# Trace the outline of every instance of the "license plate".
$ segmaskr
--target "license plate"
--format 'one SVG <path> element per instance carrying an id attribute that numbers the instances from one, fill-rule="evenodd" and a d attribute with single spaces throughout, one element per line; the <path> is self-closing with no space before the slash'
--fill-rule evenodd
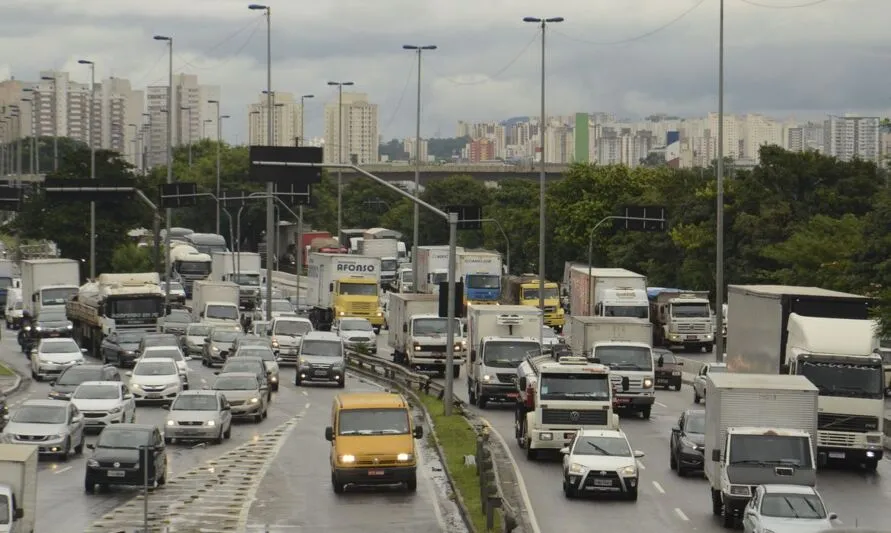
<path id="1" fill-rule="evenodd" d="M 846 456 L 845 452 L 829 452 L 828 457 L 834 459 L 844 459 Z"/>
<path id="2" fill-rule="evenodd" d="M 147 393 L 146 396 L 146 398 L 151 399 L 159 399 L 161 398 L 161 394 L 159 393 Z"/>
<path id="3" fill-rule="evenodd" d="M 123 477 L 125 476 L 125 472 L 120 470 L 109 470 L 107 473 L 108 477 L 114 477 L 118 478 Z"/>
<path id="4" fill-rule="evenodd" d="M 612 485 L 612 481 L 610 480 L 595 479 L 594 481 L 594 485 L 600 487 L 611 487 Z"/>
<path id="5" fill-rule="evenodd" d="M 686 340 L 693 340 L 693 341 L 697 340 L 697 336 L 693 335 L 688 335 L 687 337 L 686 335 Z"/>
<path id="6" fill-rule="evenodd" d="M 614 401 L 614 403 L 618 404 L 622 404 L 630 402 L 629 401 L 629 399 L 625 398 L 615 398 Z"/>
<path id="7" fill-rule="evenodd" d="M 369 476 L 382 476 L 384 475 L 384 471 L 382 470 L 369 470 L 368 473 Z"/>
<path id="8" fill-rule="evenodd" d="M 315 370 L 313 374 L 316 376 L 325 376 L 329 373 L 327 371 L 323 370 Z"/>
<path id="9" fill-rule="evenodd" d="M 52 333 L 50 333 L 50 337 L 58 337 L 60 334 L 56 332 Z"/>
<path id="10" fill-rule="evenodd" d="M 508 398 L 518 398 L 518 393 L 510 393 L 506 394 L 507 399 Z"/>
<path id="11" fill-rule="evenodd" d="M 668 381 L 668 379 L 666 378 L 657 378 L 656 381 L 657 385 L 659 383 L 664 383 Z"/>

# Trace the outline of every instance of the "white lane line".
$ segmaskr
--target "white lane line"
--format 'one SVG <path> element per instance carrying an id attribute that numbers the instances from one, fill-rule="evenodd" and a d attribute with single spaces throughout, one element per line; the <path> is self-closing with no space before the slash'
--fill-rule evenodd
<path id="1" fill-rule="evenodd" d="M 305 390 L 303 390 L 301 391 L 304 396 L 308 396 L 308 392 Z"/>
<path id="2" fill-rule="evenodd" d="M 305 409 L 309 409 L 311 405 L 310 401 L 309 403 L 308 401 L 305 405 Z"/>
<path id="3" fill-rule="evenodd" d="M 655 404 L 660 407 L 663 408 L 667 408 L 667 405 L 657 401 L 656 400 Z"/>
<path id="4" fill-rule="evenodd" d="M 200 381 L 201 381 L 202 384 L 206 384 L 208 383 L 207 379 L 202 377 Z"/>
<path id="5" fill-rule="evenodd" d="M 656 481 L 652 481 L 652 483 L 656 490 L 661 494 L 665 494 L 666 492 L 662 486 Z"/>
<path id="6" fill-rule="evenodd" d="M 689 519 L 685 514 L 680 508 L 675 508 L 674 510 L 676 514 L 681 520 L 685 521 L 689 521 Z"/>
<path id="7" fill-rule="evenodd" d="M 54 470 L 53 473 L 54 474 L 60 474 L 68 471 L 72 469 L 74 467 L 70 466 L 68 466 L 63 468 Z"/>
<path id="8" fill-rule="evenodd" d="M 637 460 L 637 466 L 642 470 L 646 470 L 646 468 L 644 464 L 639 460 Z"/>

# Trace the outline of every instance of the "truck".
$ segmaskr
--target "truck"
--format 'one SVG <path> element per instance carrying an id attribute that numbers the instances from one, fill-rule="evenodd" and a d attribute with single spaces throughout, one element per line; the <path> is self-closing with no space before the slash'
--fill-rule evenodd
<path id="1" fill-rule="evenodd" d="M 78 292 L 80 285 L 80 263 L 74 259 L 42 259 L 26 260 L 21 262 L 22 282 L 23 309 L 35 317 L 44 308 L 49 307 L 64 308 L 68 299 Z"/>
<path id="2" fill-rule="evenodd" d="M 582 354 L 610 368 L 610 376 L 614 387 L 622 390 L 615 394 L 614 402 L 617 409 L 634 414 L 639 413 L 645 419 L 649 419 L 655 399 L 655 371 L 651 344 L 652 334 L 652 326 L 647 320 L 639 318 L 572 316 L 571 321 L 570 347 L 574 354 Z"/>
<path id="3" fill-rule="evenodd" d="M 239 286 L 231 282 L 220 282 L 204 280 L 197 280 L 194 286 L 192 308 L 193 321 L 214 325 L 240 325 L 239 301 L 240 295 Z"/>
<path id="4" fill-rule="evenodd" d="M 307 266 L 308 255 L 310 252 L 310 247 L 315 239 L 328 239 L 337 242 L 328 231 L 310 230 L 308 231 L 304 231 L 300 236 L 300 240 L 299 245 L 303 251 L 302 257 L 303 267 Z M 294 253 L 296 257 L 296 250 L 292 251 L 289 248 L 289 253 Z M 324 251 L 322 250 L 311 250 L 314 251 Z M 339 244 L 334 245 L 339 247 Z"/>
<path id="5" fill-rule="evenodd" d="M 15 264 L 12 260 L 0 259 L 0 318 L 5 317 L 5 312 L 8 290 L 11 288 L 15 288 L 16 271 Z"/>
<path id="6" fill-rule="evenodd" d="M 2 443 L 0 447 L 0 514 L 0 530 L 9 532 L 22 533 L 34 533 L 37 513 L 38 446 L 27 444 L 10 444 Z"/>
<path id="7" fill-rule="evenodd" d="M 527 459 L 537 460 L 539 450 L 559 450 L 570 443 L 579 429 L 619 429 L 618 416 L 613 412 L 612 389 L 609 367 L 591 362 L 585 358 L 570 356 L 555 358 L 547 354 L 527 358 L 518 366 L 516 387 L 518 395 L 515 416 L 515 436 L 520 447 L 526 450 Z"/>
<path id="8" fill-rule="evenodd" d="M 195 248 L 187 244 L 178 244 L 174 246 L 172 245 L 169 251 L 169 260 L 173 279 L 181 282 L 188 298 L 192 298 L 193 285 L 195 281 L 208 279 L 212 271 L 212 259 L 209 254 L 201 253 Z"/>
<path id="9" fill-rule="evenodd" d="M 464 250 L 457 255 L 457 264 L 458 278 L 464 282 L 465 302 L 471 304 L 498 304 L 501 294 L 502 259 L 500 253 L 484 250 Z"/>
<path id="10" fill-rule="evenodd" d="M 319 237 L 310 241 L 310 244 L 306 246 L 303 257 L 303 262 L 305 267 L 308 267 L 308 261 L 311 253 L 322 253 L 345 254 L 349 253 L 349 248 L 340 244 L 337 240 L 330 237 Z"/>
<path id="11" fill-rule="evenodd" d="M 399 267 L 398 258 L 398 242 L 396 239 L 382 238 L 376 238 L 370 239 L 366 237 L 359 242 L 358 251 L 359 255 L 370 257 L 376 257 L 380 259 L 381 267 L 380 281 L 383 287 L 388 287 L 395 281 Z"/>
<path id="12" fill-rule="evenodd" d="M 818 464 L 840 461 L 874 470 L 883 456 L 884 414 L 883 364 L 881 354 L 876 352 L 880 344 L 870 312 L 875 302 L 864 296 L 812 287 L 757 285 L 729 285 L 727 303 L 735 309 L 728 323 L 728 342 L 725 360 L 729 371 L 742 373 L 802 375 L 811 381 L 819 391 L 818 442 Z"/>
<path id="13" fill-rule="evenodd" d="M 209 280 L 232 282 L 239 286 L 239 306 L 245 309 L 252 310 L 259 304 L 261 297 L 261 287 L 265 285 L 265 277 L 261 272 L 261 258 L 259 254 L 247 252 L 215 252 L 212 256 L 212 272 Z"/>
<path id="14" fill-rule="evenodd" d="M 309 260 L 306 303 L 310 306 L 309 317 L 315 329 L 329 332 L 335 318 L 353 317 L 368 319 L 378 333 L 383 325 L 384 319 L 380 301 L 380 258 L 345 254 L 311 253 Z"/>
<path id="15" fill-rule="evenodd" d="M 687 351 L 711 351 L 714 347 L 716 328 L 707 291 L 695 291 L 667 288 L 656 287 L 647 289 L 650 306 L 650 317 L 653 324 L 653 345 L 670 348 L 681 346 Z"/>
<path id="16" fill-rule="evenodd" d="M 391 293 L 389 297 L 389 329 L 388 343 L 393 350 L 393 359 L 395 363 L 405 365 L 412 369 L 424 371 L 435 371 L 442 376 L 446 371 L 447 333 L 448 319 L 438 316 L 439 299 L 436 295 L 424 294 L 407 294 Z M 465 363 L 461 322 L 455 318 L 454 335 L 453 378 L 459 377 L 461 366 Z"/>
<path id="17" fill-rule="evenodd" d="M 705 410 L 704 471 L 709 483 L 713 515 L 722 517 L 724 528 L 734 527 L 741 518 L 756 486 L 764 484 L 816 486 L 816 471 L 815 454 L 818 410 L 817 388 L 803 376 L 720 373 L 708 373 L 706 380 L 707 401 Z"/>
<path id="18" fill-rule="evenodd" d="M 527 306 L 485 305 L 467 305 L 465 358 L 469 361 L 467 376 L 468 400 L 485 410 L 489 401 L 515 401 L 518 396 L 516 387 L 517 369 L 529 354 L 535 356 L 542 354 L 541 340 L 543 324 L 541 310 Z"/>
<path id="19" fill-rule="evenodd" d="M 403 263 L 399 268 L 395 282 L 391 286 L 392 290 L 399 293 L 410 293 L 414 291 L 413 274 L 413 267 L 411 263 Z"/>
<path id="20" fill-rule="evenodd" d="M 571 314 L 576 315 L 641 318 L 649 319 L 649 306 L 646 290 L 646 276 L 621 268 L 595 268 L 582 264 L 574 263 L 568 265 L 565 274 L 564 288 L 568 291 Z"/>
<path id="21" fill-rule="evenodd" d="M 502 278 L 502 288 L 501 303 L 511 305 L 522 305 L 539 307 L 540 299 L 539 288 L 540 290 L 539 277 L 533 274 L 524 274 L 520 276 L 509 275 Z M 557 331 L 562 331 L 565 321 L 565 316 L 560 299 L 560 291 L 557 283 L 546 281 L 544 285 L 544 324 L 553 328 Z"/>
<path id="22" fill-rule="evenodd" d="M 81 347 L 87 349 L 92 356 L 98 358 L 102 356 L 101 346 L 102 340 L 113 332 L 119 330 L 133 330 L 156 331 L 159 319 L 163 316 L 165 308 L 165 293 L 159 286 L 160 278 L 158 273 L 142 273 L 100 274 L 96 281 L 85 283 L 65 306 L 68 319 L 72 322 L 73 336 Z"/>
<path id="23" fill-rule="evenodd" d="M 415 254 L 413 250 L 413 261 L 418 261 L 416 286 L 418 293 L 435 294 L 439 292 L 439 284 L 448 281 L 449 247 L 438 245 L 436 246 L 419 246 Z M 456 279 L 460 279 L 460 264 L 456 261 Z M 461 247 L 456 247 L 456 253 L 460 254 L 465 250 Z"/>

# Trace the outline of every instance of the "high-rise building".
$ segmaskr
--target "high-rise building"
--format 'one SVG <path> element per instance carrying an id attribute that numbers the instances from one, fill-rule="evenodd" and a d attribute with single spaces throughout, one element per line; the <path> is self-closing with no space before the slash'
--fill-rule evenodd
<path id="1" fill-rule="evenodd" d="M 205 138 L 215 139 L 217 130 L 215 106 L 208 104 L 208 100 L 220 100 L 220 86 L 199 85 L 197 75 L 179 74 L 173 77 L 172 106 L 173 123 L 172 142 L 174 147 L 200 141 Z M 146 108 L 149 115 L 149 132 L 146 144 L 148 166 L 162 165 L 166 164 L 168 115 L 167 102 L 167 85 L 147 87 L 146 98 Z"/>
<path id="2" fill-rule="evenodd" d="M 300 103 L 296 102 L 292 93 L 280 92 L 273 92 L 272 102 L 274 111 L 272 116 L 273 120 L 273 139 L 271 144 L 268 139 L 268 100 L 266 94 L 261 94 L 257 103 L 248 105 L 248 132 L 249 144 L 265 146 L 295 146 L 298 138 L 303 138 L 301 117 L 303 112 Z"/>
<path id="3" fill-rule="evenodd" d="M 491 161 L 495 159 L 495 144 L 494 140 L 486 138 L 481 138 L 479 139 L 475 139 L 469 142 L 466 147 L 466 158 L 472 163 L 478 163 L 487 161 Z"/>
<path id="4" fill-rule="evenodd" d="M 866 117 L 850 115 L 844 116 L 830 116 L 824 123 L 824 153 L 844 161 L 849 161 L 856 157 L 866 161 L 880 163 L 880 119 L 876 117 Z"/>
<path id="5" fill-rule="evenodd" d="M 416 153 L 416 143 L 415 138 L 407 138 L 403 140 L 403 150 L 408 154 L 408 158 L 411 162 L 415 161 Z M 422 163 L 428 161 L 428 141 L 425 139 L 421 139 L 419 145 L 420 151 L 419 158 Z"/>
<path id="6" fill-rule="evenodd" d="M 333 101 L 326 103 L 324 110 L 325 120 L 325 136 L 324 162 L 333 163 L 355 161 L 356 164 L 368 164 L 377 162 L 379 158 L 378 105 L 369 102 L 366 94 L 345 92 L 342 95 L 342 108 L 338 110 L 338 97 L 336 93 Z M 343 133 L 343 157 L 341 157 L 341 129 Z M 339 114 L 341 120 L 338 124 Z"/>

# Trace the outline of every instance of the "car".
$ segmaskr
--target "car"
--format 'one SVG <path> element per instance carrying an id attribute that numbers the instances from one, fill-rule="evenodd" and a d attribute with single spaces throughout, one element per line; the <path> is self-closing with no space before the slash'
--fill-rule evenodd
<path id="1" fill-rule="evenodd" d="M 219 374 L 212 385 L 212 390 L 222 393 L 230 404 L 232 417 L 250 417 L 258 423 L 268 416 L 268 395 L 262 390 L 260 382 L 254 372 L 228 372 Z"/>
<path id="2" fill-rule="evenodd" d="M 160 431 L 156 426 L 149 424 L 132 424 L 128 423 L 108 426 L 101 432 L 95 445 L 91 444 L 86 447 L 94 451 L 86 463 L 84 486 L 86 493 L 93 493 L 97 484 L 104 490 L 113 485 L 144 486 L 147 479 L 151 486 L 162 486 L 166 484 L 166 476 L 168 463 L 165 444 Z"/>
<path id="3" fill-rule="evenodd" d="M 672 428 L 669 446 L 670 450 L 670 468 L 682 477 L 691 472 L 703 470 L 704 466 L 703 459 L 705 439 L 704 435 L 705 421 L 705 412 L 700 409 L 688 409 L 682 413 L 678 420 L 677 425 Z"/>
<path id="4" fill-rule="evenodd" d="M 68 367 L 84 363 L 84 354 L 87 350 L 82 350 L 72 338 L 45 338 L 40 341 L 30 358 L 31 376 L 36 382 L 57 377 Z"/>
<path id="5" fill-rule="evenodd" d="M 345 385 L 345 369 L 346 365 L 343 343 L 338 335 L 330 332 L 318 332 L 314 331 L 306 334 L 301 343 L 297 370 L 295 376 L 295 385 L 300 386 L 306 381 L 323 381 L 334 382 L 342 389 Z"/>
<path id="6" fill-rule="evenodd" d="M 184 286 L 178 282 L 174 281 L 170 283 L 169 302 L 174 303 L 185 304 L 187 297 Z M 166 283 L 161 281 L 160 286 L 161 290 L 166 294 Z"/>
<path id="7" fill-rule="evenodd" d="M 136 350 L 136 354 L 137 358 L 141 356 L 145 349 L 149 347 L 162 347 L 166 346 L 175 347 L 179 347 L 179 341 L 175 335 L 168 333 L 151 333 L 143 336 Z"/>
<path id="8" fill-rule="evenodd" d="M 835 513 L 827 513 L 822 497 L 816 489 L 808 486 L 776 484 L 777 485 L 763 485 L 756 487 L 752 498 L 745 508 L 742 521 L 744 533 L 761 533 L 794 531 L 798 533 L 815 533 L 833 528 L 838 517 Z"/>
<path id="9" fill-rule="evenodd" d="M 692 384 L 694 399 L 694 403 L 700 403 L 701 400 L 705 400 L 706 392 L 706 387 L 707 377 L 710 372 L 726 372 L 727 368 L 725 363 L 710 362 L 701 367 L 698 373 L 693 379 Z"/>
<path id="10" fill-rule="evenodd" d="M 268 331 L 272 322 L 266 321 L 258 320 L 252 322 L 250 328 L 249 333 L 256 336 L 263 337 L 268 337 Z"/>
<path id="11" fill-rule="evenodd" d="M 675 391 L 680 391 L 682 387 L 683 374 L 682 369 L 684 363 L 670 350 L 658 348 L 660 349 L 654 349 L 654 355 L 658 356 L 657 358 L 655 372 L 655 386 L 664 388 L 667 390 L 673 387 Z"/>
<path id="12" fill-rule="evenodd" d="M 205 341 L 202 357 L 202 366 L 211 367 L 217 364 L 221 364 L 225 363 L 235 341 L 242 334 L 239 330 L 227 327 L 215 327 L 209 336 Z"/>
<path id="13" fill-rule="evenodd" d="M 579 429 L 570 444 L 559 451 L 563 454 L 563 490 L 566 498 L 573 498 L 583 494 L 611 494 L 623 496 L 627 499 L 634 501 L 638 499 L 639 472 L 637 459 L 644 456 L 644 452 L 632 450 L 625 434 L 622 430 Z"/>
<path id="14" fill-rule="evenodd" d="M 70 401 L 75 405 L 84 417 L 86 428 L 102 428 L 108 425 L 135 421 L 136 404 L 132 394 L 127 386 L 119 381 L 88 381 L 80 384 L 74 392 Z"/>
<path id="15" fill-rule="evenodd" d="M 565 339 L 561 336 L 551 327 L 542 327 L 542 346 L 543 350 L 550 350 L 551 352 L 559 345 L 564 343 Z"/>
<path id="16" fill-rule="evenodd" d="M 252 373 L 256 376 L 262 392 L 267 398 L 267 402 L 271 402 L 272 396 L 268 375 L 265 364 L 262 359 L 255 357 L 249 357 L 243 356 L 241 357 L 228 360 L 220 371 L 214 374 L 219 375 L 234 372 L 248 372 Z"/>
<path id="17" fill-rule="evenodd" d="M 280 356 L 282 364 L 297 364 L 300 345 L 304 335 L 315 330 L 314 329 L 309 319 L 301 317 L 291 316 L 287 317 L 280 317 L 273 320 L 269 329 L 269 335 L 271 336 L 273 349 Z"/>
<path id="18" fill-rule="evenodd" d="M 336 321 L 331 330 L 333 332 L 338 334 L 343 343 L 345 348 L 356 351 L 361 351 L 373 354 L 377 354 L 377 336 L 372 325 L 367 319 L 361 318 L 343 318 Z"/>
<path id="19" fill-rule="evenodd" d="M 181 346 L 184 353 L 190 356 L 202 356 L 204 349 L 205 340 L 210 334 L 213 328 L 207 324 L 197 323 L 192 323 L 187 326 L 185 334 L 181 338 Z"/>
<path id="20" fill-rule="evenodd" d="M 24 314 L 23 303 L 21 299 L 20 289 L 8 289 L 9 293 L 8 293 L 6 310 L 4 318 L 7 329 L 17 329 L 21 326 L 21 322 Z M 17 290 L 17 296 L 13 293 Z"/>
<path id="21" fill-rule="evenodd" d="M 82 383 L 88 381 L 122 381 L 120 373 L 117 368 L 111 365 L 104 365 L 82 364 L 68 367 L 61 373 L 55 381 L 50 382 L 51 388 L 48 394 L 49 399 L 60 400 L 69 400 L 76 388 Z"/>
<path id="22" fill-rule="evenodd" d="M 249 346 L 256 347 L 256 346 L 268 348 L 272 351 L 271 339 L 267 337 L 262 337 L 251 334 L 247 334 L 238 337 L 233 344 L 232 351 L 236 352 L 242 348 Z"/>
<path id="23" fill-rule="evenodd" d="M 280 316 L 287 315 L 295 315 L 295 310 L 289 301 L 285 299 L 274 298 L 271 300 L 272 310 L 272 315 L 270 319 L 271 320 Z M 260 306 L 261 311 L 265 314 L 266 313 L 267 305 L 265 299 Z"/>
<path id="24" fill-rule="evenodd" d="M 164 437 L 166 443 L 170 443 L 176 440 L 208 440 L 220 444 L 231 436 L 232 413 L 230 405 L 226 398 L 221 392 L 212 390 L 195 390 L 184 392 L 177 396 L 169 408 L 169 413 L 166 421 Z"/>
<path id="25" fill-rule="evenodd" d="M 175 362 L 180 374 L 185 391 L 189 389 L 189 369 L 186 356 L 184 355 L 179 347 L 171 347 L 165 346 L 163 347 L 155 346 L 146 348 L 142 354 L 139 360 L 156 359 L 170 359 Z"/>
<path id="26" fill-rule="evenodd" d="M 259 346 L 249 345 L 243 346 L 236 351 L 233 357 L 257 357 L 263 360 L 266 367 L 269 384 L 272 391 L 279 391 L 280 371 L 278 363 L 278 358 L 270 348 L 265 346 Z"/>
<path id="27" fill-rule="evenodd" d="M 176 335 L 181 335 L 185 334 L 188 325 L 192 323 L 192 318 L 191 313 L 183 309 L 171 309 L 168 314 L 159 321 L 162 333 L 170 333 Z"/>
<path id="28" fill-rule="evenodd" d="M 3 430 L 2 439 L 7 443 L 37 445 L 39 454 L 59 456 L 63 461 L 67 461 L 72 453 L 77 454 L 82 453 L 85 442 L 84 427 L 84 418 L 75 405 L 67 401 L 45 400 L 25 400 L 14 412 Z"/>
<path id="29" fill-rule="evenodd" d="M 167 403 L 173 400 L 178 394 L 184 390 L 180 372 L 174 360 L 166 359 L 145 359 L 137 362 L 132 371 L 127 371 L 126 376 L 130 378 L 129 389 L 137 402 L 150 402 Z"/>
<path id="30" fill-rule="evenodd" d="M 114 331 L 102 340 L 100 347 L 100 357 L 105 364 L 113 363 L 121 367 L 127 366 L 132 368 L 138 355 L 138 351 L 141 342 L 146 333 L 143 331 L 134 331 L 122 330 L 120 331 Z"/>
<path id="31" fill-rule="evenodd" d="M 31 324 L 21 329 L 18 336 L 23 353 L 28 354 L 39 341 L 44 338 L 71 337 L 73 332 L 73 323 L 67 319 L 64 309 L 60 311 L 54 310 L 47 310 L 43 311 L 33 320 Z"/>

